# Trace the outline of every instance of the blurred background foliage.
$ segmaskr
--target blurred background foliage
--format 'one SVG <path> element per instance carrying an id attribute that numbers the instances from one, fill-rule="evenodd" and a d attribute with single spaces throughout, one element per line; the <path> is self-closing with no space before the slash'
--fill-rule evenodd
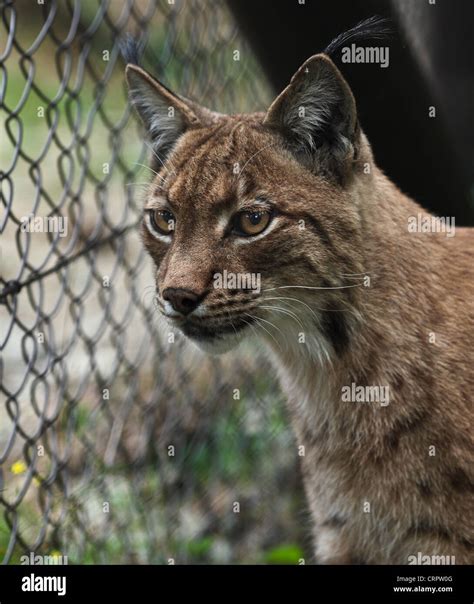
<path id="1" fill-rule="evenodd" d="M 59 552 L 72 563 L 252 563 L 296 564 L 309 556 L 309 523 L 299 475 L 297 450 L 276 381 L 262 353 L 250 343 L 223 358 L 209 359 L 179 341 L 169 345 L 160 338 L 152 303 L 152 273 L 134 228 L 118 241 L 97 248 L 68 267 L 19 293 L 18 306 L 0 306 L 3 339 L 0 410 L 0 561 L 18 563 L 22 554 Z M 218 111 L 236 112 L 264 110 L 272 96 L 268 82 L 224 1 L 199 0 L 112 2 L 91 0 L 36 3 L 28 0 L 15 0 L 2 6 L 0 52 L 8 48 L 7 32 L 14 14 L 15 43 L 2 61 L 0 173 L 4 222 L 1 244 L 1 282 L 43 271 L 118 227 L 138 219 L 141 204 L 140 183 L 148 181 L 143 136 L 136 119 L 129 115 L 123 73 L 117 42 L 124 32 L 147 36 L 145 65 L 170 88 Z M 18 242 L 19 218 L 33 211 L 42 217 L 52 212 L 69 217 L 73 232 L 63 241 L 37 233 L 23 250 Z M 23 349 L 39 329 L 45 331 L 48 345 L 31 360 Z M 112 275 L 109 291 L 102 288 L 102 275 Z M 41 30 L 52 13 L 45 35 Z"/>

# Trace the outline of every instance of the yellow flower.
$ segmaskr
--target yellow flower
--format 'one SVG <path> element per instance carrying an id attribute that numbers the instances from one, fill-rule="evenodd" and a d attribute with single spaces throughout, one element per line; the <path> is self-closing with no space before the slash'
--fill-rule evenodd
<path id="1" fill-rule="evenodd" d="M 12 464 L 11 468 L 10 468 L 12 473 L 17 475 L 20 474 L 24 473 L 27 469 L 27 467 L 24 461 L 20 460 Z"/>
<path id="2" fill-rule="evenodd" d="M 54 550 L 50 552 L 50 556 L 54 558 L 58 558 L 62 556 L 61 552 L 58 550 Z"/>

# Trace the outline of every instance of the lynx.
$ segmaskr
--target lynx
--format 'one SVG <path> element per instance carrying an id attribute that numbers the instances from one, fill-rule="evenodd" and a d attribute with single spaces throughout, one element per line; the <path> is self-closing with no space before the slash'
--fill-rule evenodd
<path id="1" fill-rule="evenodd" d="M 129 45 L 126 75 L 132 102 L 143 122 L 152 148 L 151 168 L 156 172 L 144 202 L 142 239 L 156 267 L 156 302 L 167 321 L 204 350 L 221 354 L 254 334 L 263 339 L 285 393 L 297 445 L 301 447 L 303 480 L 313 524 L 315 562 L 321 564 L 409 564 L 414 556 L 451 556 L 459 564 L 474 563 L 474 451 L 472 429 L 474 386 L 474 231 L 457 227 L 454 237 L 442 232 L 420 232 L 408 226 L 415 216 L 430 222 L 432 216 L 404 194 L 376 166 L 369 143 L 359 123 L 354 95 L 327 51 L 310 57 L 296 72 L 290 82 L 264 113 L 229 115 L 218 114 L 170 91 L 137 64 L 134 47 Z M 259 276 L 259 289 L 214 287 L 215 276 L 224 274 Z M 374 396 L 363 396 L 365 391 L 384 392 L 383 404 Z"/>

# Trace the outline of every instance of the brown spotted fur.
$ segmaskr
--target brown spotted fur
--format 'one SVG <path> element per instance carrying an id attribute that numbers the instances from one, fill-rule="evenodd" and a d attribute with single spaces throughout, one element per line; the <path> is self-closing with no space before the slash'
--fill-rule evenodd
<path id="1" fill-rule="evenodd" d="M 375 165 L 369 144 L 357 122 L 352 96 L 341 75 L 326 56 L 316 55 L 304 65 L 327 69 L 344 98 L 343 113 L 351 145 L 333 158 L 331 148 L 302 156 L 287 142 L 287 132 L 278 129 L 278 112 L 298 91 L 300 74 L 280 96 L 267 114 L 217 115 L 169 94 L 154 80 L 155 89 L 171 106 L 191 108 L 190 119 L 166 157 L 153 156 L 152 167 L 158 172 L 146 200 L 147 209 L 167 199 L 176 216 L 176 229 L 170 243 L 159 242 L 144 226 L 142 239 L 156 266 L 157 300 L 166 287 L 186 288 L 202 294 L 206 317 L 188 318 L 189 323 L 232 339 L 235 327 L 242 337 L 256 333 L 267 343 L 288 402 L 297 444 L 305 447 L 302 460 L 305 488 L 314 524 L 315 557 L 319 563 L 406 563 L 410 554 L 455 556 L 456 564 L 474 563 L 474 455 L 472 426 L 474 382 L 474 237 L 471 229 L 457 229 L 455 236 L 408 233 L 407 218 L 425 211 L 405 195 Z M 278 224 L 268 235 L 243 246 L 217 229 L 218 216 L 224 211 L 235 212 L 244 199 L 259 198 L 269 199 L 276 209 Z M 216 290 L 211 286 L 214 272 L 223 271 L 262 273 L 262 292 L 258 295 L 240 291 Z M 341 388 L 352 383 L 390 385 L 391 397 L 389 406 L 341 402 Z M 130 86 L 143 74 L 137 66 L 127 67 Z M 270 304 L 294 313 L 302 324 L 282 312 L 260 308 Z M 322 289 L 271 289 L 298 284 Z M 370 275 L 370 287 L 362 285 L 363 275 Z M 233 172 L 236 165 L 245 167 L 238 176 Z M 298 342 L 302 332 L 307 342 Z"/>

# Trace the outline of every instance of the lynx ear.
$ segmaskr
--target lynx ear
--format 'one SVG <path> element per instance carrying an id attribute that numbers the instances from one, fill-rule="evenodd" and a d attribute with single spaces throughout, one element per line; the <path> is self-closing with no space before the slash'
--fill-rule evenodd
<path id="1" fill-rule="evenodd" d="M 160 158 L 164 158 L 179 138 L 188 128 L 203 126 L 212 119 L 212 113 L 183 98 L 177 96 L 143 69 L 133 64 L 127 64 L 126 75 L 130 99 L 144 124 L 154 150 Z"/>
<path id="2" fill-rule="evenodd" d="M 327 55 L 319 54 L 311 57 L 302 65 L 292 78 L 290 83 L 274 101 L 270 107 L 264 120 L 264 125 L 277 129 L 282 133 L 294 154 L 310 168 L 340 174 L 355 156 L 359 133 L 355 100 L 348 85 L 335 65 Z"/>

